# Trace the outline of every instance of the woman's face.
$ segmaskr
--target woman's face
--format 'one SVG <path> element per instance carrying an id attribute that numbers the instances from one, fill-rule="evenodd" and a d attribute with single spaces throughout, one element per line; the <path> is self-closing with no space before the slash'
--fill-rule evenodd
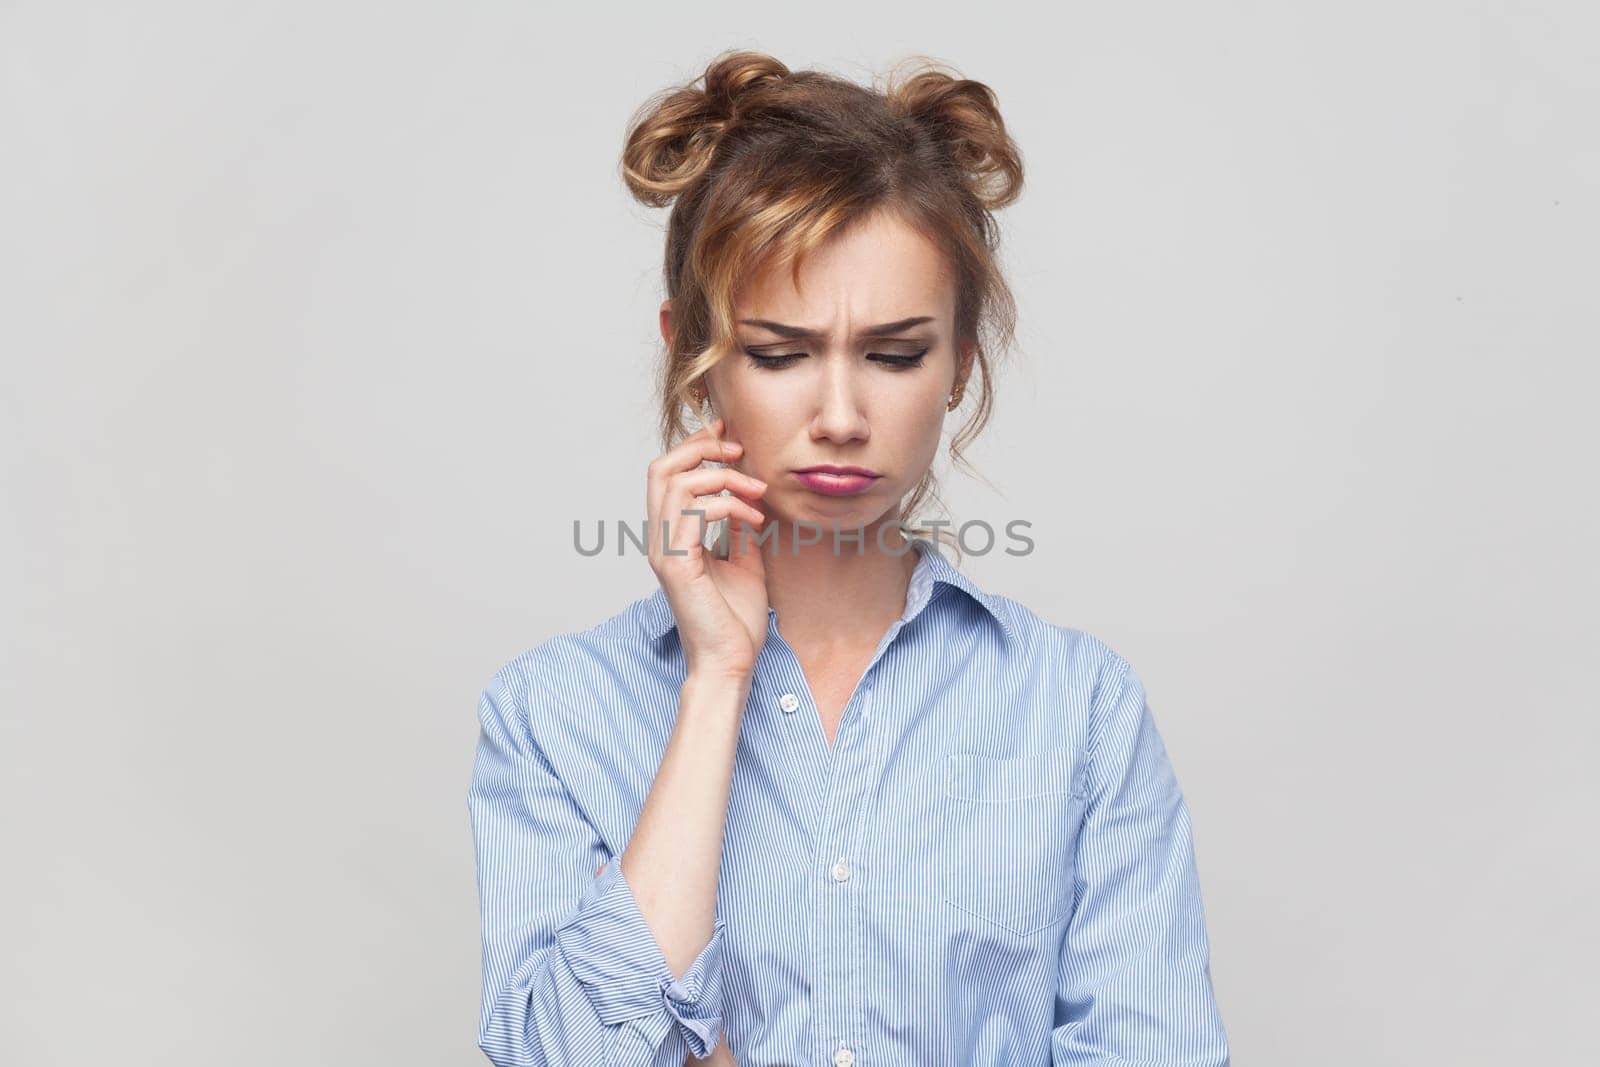
<path id="1" fill-rule="evenodd" d="M 734 304 L 738 351 L 708 372 L 712 407 L 725 420 L 724 437 L 745 446 L 735 467 L 770 484 L 758 507 L 781 522 L 819 524 L 823 529 L 869 527 L 886 518 L 923 477 L 938 451 L 943 423 L 961 359 L 953 336 L 955 291 L 939 250 L 891 212 L 878 212 L 808 254 L 796 289 L 786 268 L 768 272 L 747 285 Z M 802 472 L 826 465 L 864 468 L 870 475 L 853 479 Z"/>

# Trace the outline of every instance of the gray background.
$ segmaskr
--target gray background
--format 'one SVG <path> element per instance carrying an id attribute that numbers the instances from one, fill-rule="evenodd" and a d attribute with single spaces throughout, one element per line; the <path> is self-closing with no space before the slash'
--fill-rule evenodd
<path id="1" fill-rule="evenodd" d="M 1007 6 L 818 4 L 773 14 L 744 3 L 547 12 L 531 3 L 0 4 L 1 496 L 0 816 L 4 821 L 0 1045 L 9 1063 L 477 1064 L 478 927 L 466 796 L 480 689 L 501 663 L 554 632 L 589 626 L 655 586 L 643 557 L 579 559 L 571 519 L 642 518 L 663 214 L 632 205 L 615 171 L 627 116 L 651 91 L 694 75 L 722 47 L 748 46 L 861 79 L 914 51 L 944 59 L 995 88 L 1028 165 L 1025 199 L 1003 213 L 1006 260 L 1022 306 L 1020 349 L 1001 379 L 995 425 L 971 455 L 996 488 L 946 477 L 955 515 L 1032 521 L 1033 556 L 968 558 L 967 572 L 1052 620 L 1099 634 L 1141 672 L 1193 813 L 1219 1003 L 1240 1065 L 1595 1063 L 1596 594 L 1595 434 L 1599 25 L 1594 5 L 1405 3 Z"/>

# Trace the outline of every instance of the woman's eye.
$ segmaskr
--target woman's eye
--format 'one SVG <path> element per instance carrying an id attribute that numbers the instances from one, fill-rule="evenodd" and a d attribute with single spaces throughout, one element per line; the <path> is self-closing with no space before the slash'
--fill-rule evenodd
<path id="1" fill-rule="evenodd" d="M 903 355 L 896 355 L 876 353 L 869 354 L 869 358 L 882 362 L 896 370 L 902 370 L 914 368 L 921 365 L 928 350 L 925 348 L 913 354 Z"/>
<path id="2" fill-rule="evenodd" d="M 902 355 L 882 353 L 869 353 L 868 358 L 886 365 L 895 370 L 906 370 L 921 366 L 929 349 L 925 348 L 915 353 Z M 751 365 L 766 370 L 775 370 L 789 365 L 805 357 L 805 353 L 790 353 L 758 354 L 753 351 L 745 349 Z"/>
<path id="3" fill-rule="evenodd" d="M 804 357 L 804 353 L 759 355 L 746 349 L 746 353 L 750 360 L 751 365 L 769 370 L 781 368 Z"/>

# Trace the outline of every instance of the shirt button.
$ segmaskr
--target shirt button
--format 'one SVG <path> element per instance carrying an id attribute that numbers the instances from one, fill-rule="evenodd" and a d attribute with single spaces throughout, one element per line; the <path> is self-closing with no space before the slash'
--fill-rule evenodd
<path id="1" fill-rule="evenodd" d="M 799 706 L 799 699 L 792 693 L 785 693 L 780 696 L 779 701 L 779 705 L 784 713 L 792 713 L 796 711 Z"/>
<path id="2" fill-rule="evenodd" d="M 844 861 L 840 860 L 833 865 L 831 869 L 831 875 L 836 882 L 842 882 L 847 880 L 850 876 L 851 872 L 849 867 Z"/>
<path id="3" fill-rule="evenodd" d="M 853 1053 L 849 1048 L 840 1046 L 835 1052 L 833 1056 L 833 1061 L 836 1067 L 851 1067 L 854 1061 L 854 1057 Z"/>

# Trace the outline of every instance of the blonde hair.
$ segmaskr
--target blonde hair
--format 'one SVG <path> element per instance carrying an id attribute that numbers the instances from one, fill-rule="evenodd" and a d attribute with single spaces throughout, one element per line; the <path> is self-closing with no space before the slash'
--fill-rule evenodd
<path id="1" fill-rule="evenodd" d="M 879 210 L 891 209 L 942 251 L 956 284 L 955 335 L 957 350 L 972 344 L 979 387 L 975 412 L 950 441 L 951 461 L 974 473 L 961 452 L 987 423 L 993 405 L 992 362 L 1014 342 L 1016 308 L 997 261 L 999 234 L 992 212 L 1018 199 L 1022 184 L 1021 152 L 1006 131 L 992 89 L 925 57 L 913 57 L 892 69 L 883 88 L 864 86 L 816 69 L 793 71 L 772 56 L 747 50 L 721 53 L 693 82 L 658 92 L 631 117 L 621 160 L 622 177 L 633 196 L 650 207 L 672 206 L 666 230 L 664 280 L 671 306 L 670 335 L 658 372 L 662 448 L 669 448 L 686 435 L 697 381 L 736 350 L 733 304 L 739 281 L 771 266 L 789 266 L 797 285 L 803 256 L 846 227 Z M 928 498 L 939 501 L 932 468 L 902 502 L 900 517 L 913 516 Z M 905 529 L 923 537 L 927 528 L 906 525 Z"/>

